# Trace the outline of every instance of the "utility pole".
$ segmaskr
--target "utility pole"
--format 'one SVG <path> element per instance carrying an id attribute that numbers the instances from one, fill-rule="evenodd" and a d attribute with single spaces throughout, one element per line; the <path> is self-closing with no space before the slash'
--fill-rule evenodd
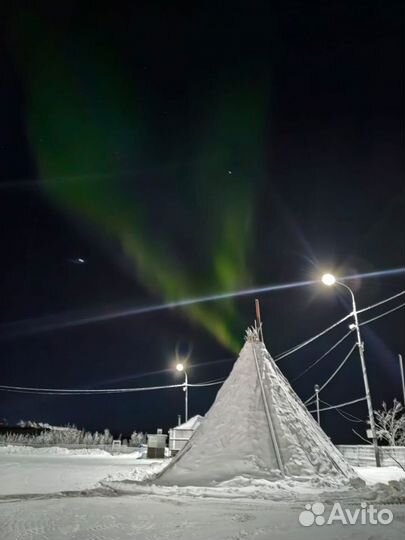
<path id="1" fill-rule="evenodd" d="M 185 380 L 184 384 L 185 400 L 185 422 L 189 421 L 188 420 L 188 378 L 187 373 L 184 369 Z"/>
<path id="2" fill-rule="evenodd" d="M 374 414 L 371 398 L 367 372 L 364 355 L 364 344 L 361 340 L 357 311 L 354 295 L 350 288 L 345 285 L 348 288 L 352 295 L 353 313 L 355 324 L 357 340 L 357 344 L 359 352 L 364 383 L 366 395 L 370 425 L 375 456 L 376 466 L 381 467 L 380 457 L 379 453 Z"/>
<path id="3" fill-rule="evenodd" d="M 403 403 L 405 406 L 405 388 L 404 371 L 403 358 L 401 354 L 398 355 L 399 359 L 401 375 L 402 386 L 403 396 Z"/>
<path id="4" fill-rule="evenodd" d="M 319 396 L 319 392 L 320 388 L 318 384 L 317 383 L 314 387 L 315 394 L 316 398 L 317 419 L 317 422 L 319 426 L 320 424 L 320 407 Z"/>
<path id="5" fill-rule="evenodd" d="M 328 286 L 338 285 L 343 287 L 350 292 L 352 303 L 352 313 L 354 320 L 354 328 L 356 331 L 357 345 L 359 353 L 364 384 L 368 411 L 369 420 L 375 456 L 376 466 L 380 467 L 381 465 L 375 422 L 373 406 L 372 405 L 371 397 L 364 354 L 364 344 L 361 339 L 360 329 L 356 304 L 354 293 L 350 287 L 344 283 L 337 281 L 335 277 L 331 274 L 325 274 L 322 278 L 322 282 Z"/>
<path id="6" fill-rule="evenodd" d="M 183 390 L 185 394 L 185 422 L 189 421 L 188 420 L 188 377 L 185 364 L 181 363 L 183 362 L 178 362 L 176 366 L 176 370 L 184 373 L 184 377 L 185 377 L 183 386 Z"/>

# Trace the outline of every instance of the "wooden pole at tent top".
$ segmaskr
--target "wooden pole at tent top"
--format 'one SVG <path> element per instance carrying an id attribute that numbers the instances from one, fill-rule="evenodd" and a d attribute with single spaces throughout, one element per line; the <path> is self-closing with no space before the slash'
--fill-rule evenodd
<path id="1" fill-rule="evenodd" d="M 261 319 L 260 308 L 260 304 L 258 299 L 255 299 L 256 319 L 257 326 L 259 338 L 260 338 L 262 342 L 264 342 L 263 337 L 263 332 Z"/>

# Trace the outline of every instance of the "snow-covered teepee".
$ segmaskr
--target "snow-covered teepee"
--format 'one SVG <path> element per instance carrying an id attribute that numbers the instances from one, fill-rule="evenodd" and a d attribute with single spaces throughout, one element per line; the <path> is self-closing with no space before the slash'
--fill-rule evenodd
<path id="1" fill-rule="evenodd" d="M 246 341 L 232 371 L 220 390 L 203 423 L 172 462 L 155 480 L 156 485 L 208 485 L 241 476 L 273 480 L 285 477 L 332 477 L 337 480 L 355 478 L 355 473 L 315 421 L 274 362 L 255 329 L 248 329 Z"/>

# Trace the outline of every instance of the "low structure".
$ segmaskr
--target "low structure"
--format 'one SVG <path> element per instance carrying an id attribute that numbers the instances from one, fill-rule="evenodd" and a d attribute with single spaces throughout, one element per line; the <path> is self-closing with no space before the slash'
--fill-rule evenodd
<path id="1" fill-rule="evenodd" d="M 347 462 L 354 466 L 361 467 L 375 467 L 375 455 L 373 445 L 337 445 L 338 450 L 340 451 Z M 379 446 L 379 450 L 382 467 L 405 467 L 405 446 Z"/>
<path id="2" fill-rule="evenodd" d="M 167 435 L 162 433 L 162 429 L 158 429 L 156 434 L 147 434 L 147 458 L 164 458 L 165 456 L 166 443 Z"/>
<path id="3" fill-rule="evenodd" d="M 203 420 L 203 417 L 199 415 L 195 415 L 186 422 L 175 427 L 169 430 L 169 449 L 172 456 L 176 455 L 185 445 L 194 433 L 198 428 Z"/>

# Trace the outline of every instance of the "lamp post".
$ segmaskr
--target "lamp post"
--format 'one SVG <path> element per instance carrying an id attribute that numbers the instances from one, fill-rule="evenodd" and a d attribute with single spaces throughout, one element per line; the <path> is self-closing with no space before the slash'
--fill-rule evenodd
<path id="1" fill-rule="evenodd" d="M 360 329 L 358 319 L 355 297 L 351 288 L 347 285 L 339 281 L 331 274 L 327 273 L 322 276 L 322 283 L 327 286 L 340 285 L 350 292 L 352 303 L 352 312 L 354 321 L 353 330 L 355 327 L 357 340 L 357 345 L 359 352 L 364 383 L 370 425 L 375 456 L 376 466 L 379 467 L 381 466 L 378 446 L 377 441 L 375 422 L 367 373 L 364 355 L 364 345 L 361 339 Z"/>
<path id="2" fill-rule="evenodd" d="M 188 420 L 188 378 L 187 373 L 185 369 L 185 367 L 183 363 L 177 363 L 176 368 L 176 370 L 180 372 L 184 372 L 185 377 L 183 390 L 185 394 L 185 422 L 189 421 Z"/>

